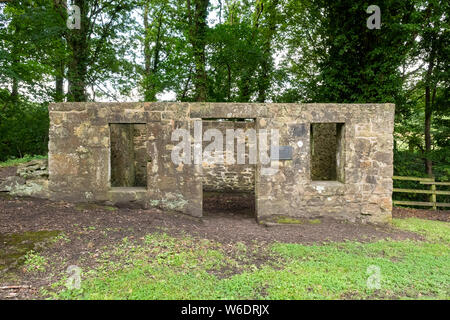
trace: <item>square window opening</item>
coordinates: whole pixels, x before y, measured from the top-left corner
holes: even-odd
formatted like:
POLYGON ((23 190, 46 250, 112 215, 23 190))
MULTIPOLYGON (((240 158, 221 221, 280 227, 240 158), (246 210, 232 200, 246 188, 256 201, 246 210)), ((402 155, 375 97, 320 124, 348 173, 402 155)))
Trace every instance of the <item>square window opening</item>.
POLYGON ((333 181, 344 182, 344 168, 345 154, 344 150, 345 142, 345 127, 344 123, 312 123, 310 127, 310 155, 311 181, 333 181))

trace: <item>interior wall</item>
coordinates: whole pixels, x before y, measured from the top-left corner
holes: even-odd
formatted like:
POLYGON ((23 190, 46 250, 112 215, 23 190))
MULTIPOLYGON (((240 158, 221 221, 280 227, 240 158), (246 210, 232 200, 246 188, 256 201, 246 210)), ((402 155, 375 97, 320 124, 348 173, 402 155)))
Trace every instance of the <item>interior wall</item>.
POLYGON ((110 124, 110 147, 111 175, 110 179, 111 187, 145 187, 147 184, 147 154, 145 145, 146 135, 146 124, 110 124))
POLYGON ((326 181, 329 180, 337 180, 337 158, 336 158, 338 146, 337 140, 337 127, 336 123, 311 123, 311 180, 321 181, 322 180, 326 181))
MULTIPOLYGON (((245 135, 245 131, 255 129, 255 121, 234 121, 224 120, 226 121, 202 120, 202 130, 203 134, 208 130, 217 130, 221 133, 223 138, 222 143, 223 151, 215 151, 212 155, 211 163, 208 163, 207 159, 203 159, 202 168, 203 166, 203 190, 209 192, 231 192, 254 193, 255 185, 255 178, 256 164, 249 164, 249 157, 250 147, 256 148, 256 144, 251 142, 245 135), (235 130, 242 130, 243 136, 245 140, 245 164, 239 164, 237 163, 231 164, 227 162, 226 145, 226 130, 232 130, 236 132, 235 130)), ((230 155, 237 161, 237 140, 235 138, 233 154, 230 155)), ((203 140, 203 151, 213 141, 207 141, 203 140)))

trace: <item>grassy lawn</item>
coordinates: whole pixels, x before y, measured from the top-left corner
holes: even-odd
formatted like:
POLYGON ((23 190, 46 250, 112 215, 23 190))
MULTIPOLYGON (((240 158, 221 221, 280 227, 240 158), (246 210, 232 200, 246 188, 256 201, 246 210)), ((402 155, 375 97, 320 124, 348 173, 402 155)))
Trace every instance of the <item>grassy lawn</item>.
POLYGON ((394 225, 398 228, 420 233, 426 241, 394 241, 384 240, 371 243, 348 242, 307 245, 282 243, 262 244, 246 244, 242 243, 226 244, 184 236, 175 238, 162 232, 147 235, 141 239, 132 241, 126 238, 112 249, 104 248, 101 254, 92 257, 96 262, 96 266, 82 272, 81 289, 62 289, 67 281, 63 279, 53 285, 54 290, 41 293, 53 298, 72 299, 357 299, 364 298, 387 299, 391 298, 448 299, 450 295, 450 227, 449 223, 410 218, 394 220, 394 225))

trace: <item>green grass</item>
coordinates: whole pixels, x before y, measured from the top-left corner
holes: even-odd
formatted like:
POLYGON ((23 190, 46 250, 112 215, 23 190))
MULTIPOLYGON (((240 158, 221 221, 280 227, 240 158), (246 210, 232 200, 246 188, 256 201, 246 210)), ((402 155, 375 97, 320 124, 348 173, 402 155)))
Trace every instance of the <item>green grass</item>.
POLYGON ((23 156, 25 157, 19 158, 15 158, 9 159, 3 162, 0 162, 0 167, 6 167, 15 166, 24 163, 34 160, 43 159, 47 159, 47 155, 36 155, 32 156, 28 155, 23 156))
POLYGON ((450 224, 438 221, 418 219, 416 218, 411 218, 407 219, 393 219, 393 225, 401 229, 414 232, 419 234, 425 237, 430 241, 441 241, 448 244, 450 243, 450 224))
POLYGON ((24 265, 27 272, 37 272, 35 271, 43 272, 46 270, 46 266, 48 263, 48 259, 33 250, 31 250, 25 254, 25 258, 24 265))
MULTIPOLYGON (((123 239, 122 243, 113 249, 106 249, 97 260, 97 267, 83 272, 81 289, 63 290, 53 294, 52 298, 73 299, 364 299, 369 298, 382 299, 391 298, 450 299, 450 281, 449 224, 444 222, 428 221, 417 219, 394 220, 395 227, 420 233, 427 241, 394 241, 386 240, 369 243, 347 242, 312 245, 277 243, 271 245, 245 244, 223 245, 212 241, 195 239, 188 236, 174 238, 164 233, 149 234, 140 242, 123 239), (374 276, 372 268, 379 268, 379 288, 368 288, 368 278, 374 276), (255 265, 253 258, 256 254, 266 257, 263 265, 255 265)), ((62 282, 54 286, 61 288, 62 282)))

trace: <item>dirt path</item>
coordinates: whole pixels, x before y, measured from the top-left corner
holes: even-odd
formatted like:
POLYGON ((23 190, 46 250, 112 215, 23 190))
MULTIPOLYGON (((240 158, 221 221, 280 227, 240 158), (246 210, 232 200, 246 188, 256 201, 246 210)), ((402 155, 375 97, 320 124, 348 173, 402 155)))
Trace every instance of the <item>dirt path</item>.
POLYGON ((314 224, 272 226, 268 227, 257 224, 255 220, 246 210, 230 212, 226 210, 206 212, 202 219, 193 218, 180 214, 165 212, 154 209, 148 210, 138 209, 116 208, 96 205, 76 204, 29 198, 15 198, 2 195, 0 199, 0 233, 22 233, 28 231, 58 230, 70 233, 76 230, 85 228, 106 229, 118 229, 117 238, 128 236, 134 236, 138 237, 157 230, 166 229, 168 233, 175 234, 182 232, 198 237, 213 239, 223 243, 240 241, 245 242, 259 241, 270 242, 276 241, 298 243, 311 243, 315 242, 352 240, 365 241, 387 238, 402 240, 413 234, 385 227, 350 223, 331 219, 322 219, 320 223, 314 224))

